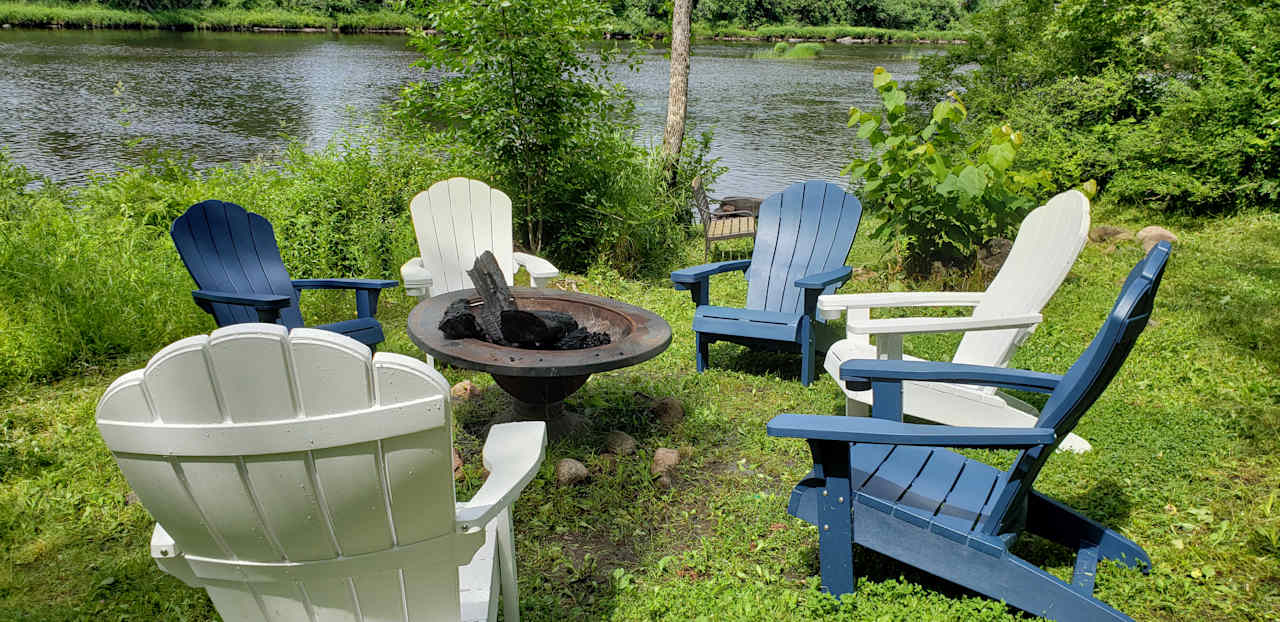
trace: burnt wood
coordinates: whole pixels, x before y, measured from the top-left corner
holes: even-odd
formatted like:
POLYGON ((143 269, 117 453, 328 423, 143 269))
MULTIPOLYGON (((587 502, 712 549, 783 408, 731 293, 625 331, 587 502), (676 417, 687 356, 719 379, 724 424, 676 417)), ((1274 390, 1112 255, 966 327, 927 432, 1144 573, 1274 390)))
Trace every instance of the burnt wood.
POLYGON ((458 299, 449 305, 437 327, 450 339, 473 338, 483 338, 483 332, 476 319, 466 299, 458 299))
POLYGON ((578 323, 570 314, 556 311, 539 311, 505 310, 501 314, 501 328, 504 338, 508 341, 523 347, 530 347, 555 343, 568 334, 578 328, 578 323))
POLYGON ((486 251, 477 257, 472 268, 466 271, 484 303, 472 310, 476 320, 488 341, 499 344, 507 343, 503 336, 501 317, 502 312, 517 310, 515 299, 506 283, 505 278, 492 252, 486 251))

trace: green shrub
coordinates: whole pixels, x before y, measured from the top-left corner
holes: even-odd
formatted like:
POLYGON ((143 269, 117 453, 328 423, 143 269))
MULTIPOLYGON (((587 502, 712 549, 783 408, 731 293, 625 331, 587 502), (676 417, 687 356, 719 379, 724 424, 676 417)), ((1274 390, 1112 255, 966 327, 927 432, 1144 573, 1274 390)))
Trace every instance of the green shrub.
POLYGON ((961 128, 968 114, 964 105, 952 92, 950 101, 938 102, 923 129, 912 117, 906 105, 906 94, 882 67, 876 67, 872 80, 884 106, 877 112, 850 111, 849 126, 858 125, 857 137, 869 141, 873 151, 868 158, 856 158, 844 169, 853 183, 864 182, 860 192, 869 213, 884 220, 871 236, 900 244, 904 267, 912 274, 925 274, 935 260, 950 266, 969 267, 980 244, 993 237, 1009 237, 1025 214, 1036 205, 1036 191, 1050 188, 1046 172, 1022 173, 1010 168, 1024 139, 1007 125, 993 129, 980 139, 968 144, 961 128))
POLYGON ((1005 119, 1028 132, 1027 162, 1051 170, 1056 178, 1071 184, 1094 177, 1103 196, 1121 205, 1194 214, 1218 213, 1257 207, 1280 209, 1280 65, 1280 13, 1275 2, 1245 3, 1211 0, 1207 4, 1148 0, 1102 3, 1081 0, 995 3, 973 18, 971 44, 922 60, 921 79, 912 87, 915 98, 935 102, 948 89, 962 86, 978 120, 991 124, 1005 119))
MULTIPOLYGON (((617 46, 595 47, 602 34, 603 6, 589 0, 531 0, 519 3, 446 0, 430 5, 433 34, 417 33, 412 42, 425 56, 419 65, 447 73, 438 83, 419 83, 404 89, 399 115, 411 124, 434 123, 442 133, 484 157, 495 177, 490 183, 512 196, 516 226, 515 236, 530 252, 546 256, 563 269, 580 270, 597 261, 606 260, 623 273, 656 272, 668 267, 673 255, 664 252, 684 237, 678 224, 683 204, 652 177, 652 155, 633 143, 634 124, 629 121, 631 104, 613 78, 609 61, 621 54, 617 46)), ((688 187, 689 179, 677 179, 674 188, 688 187)))

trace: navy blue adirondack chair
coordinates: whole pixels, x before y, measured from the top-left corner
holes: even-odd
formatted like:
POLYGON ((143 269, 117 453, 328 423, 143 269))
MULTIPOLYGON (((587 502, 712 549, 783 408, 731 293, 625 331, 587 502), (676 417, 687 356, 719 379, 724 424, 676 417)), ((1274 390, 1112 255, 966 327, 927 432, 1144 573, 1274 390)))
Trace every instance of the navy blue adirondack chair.
POLYGON ((192 206, 172 224, 170 233, 183 262, 199 288, 191 293, 196 304, 213 316, 218 326, 254 322, 278 323, 292 329, 304 325, 299 309, 300 291, 306 289, 355 289, 358 318, 314 327, 346 335, 372 347, 384 340, 381 324, 374 318, 381 289, 398 286, 398 281, 363 279, 291 279, 283 264, 271 224, 263 217, 232 203, 208 200, 192 206))
POLYGON ((1031 613, 1056 620, 1129 620, 1127 616, 1093 597, 1095 567, 1100 559, 1111 559, 1149 571, 1150 558, 1136 543, 1031 488, 1047 458, 1114 377, 1147 322, 1170 249, 1168 242, 1161 242, 1132 270, 1108 318, 1088 348, 1063 376, 1014 369, 920 361, 851 360, 841 365, 841 378, 856 390, 872 389, 874 398, 872 418, 782 414, 767 424, 769 435, 808 439, 815 467, 792 492, 788 512, 819 527, 819 556, 824 589, 837 596, 855 590, 851 541, 1031 613), (979 384, 1051 394, 1034 428, 973 428, 901 423, 901 383, 905 380, 979 384), (1078 551, 1073 576, 1069 583, 1012 554, 1009 548, 1025 530, 1078 551), (1001 471, 941 447, 979 447, 1023 450, 1009 471, 1001 471))
POLYGON ((752 259, 718 262, 677 270, 670 274, 676 288, 689 290, 697 307, 692 327, 696 334, 696 360, 699 373, 707 369, 709 344, 716 341, 729 341, 755 348, 798 352, 802 354, 801 384, 807 386, 814 380, 816 307, 818 295, 831 293, 851 277, 851 269, 844 265, 863 212, 859 200, 833 184, 817 181, 798 183, 766 199, 760 206, 752 259), (749 283, 745 309, 708 305, 709 280, 712 275, 743 270, 749 283))

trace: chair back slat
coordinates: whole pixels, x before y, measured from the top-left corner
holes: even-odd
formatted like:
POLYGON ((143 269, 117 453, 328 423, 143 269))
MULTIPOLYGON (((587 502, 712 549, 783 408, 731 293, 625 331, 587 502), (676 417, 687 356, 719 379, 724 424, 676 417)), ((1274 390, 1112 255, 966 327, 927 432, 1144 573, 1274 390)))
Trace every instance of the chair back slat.
MULTIPOLYGON (((793 313, 802 311, 804 291, 794 285, 795 281, 805 276, 826 271, 844 265, 861 217, 861 203, 834 184, 818 181, 810 181, 792 185, 782 192, 768 197, 761 203, 751 264, 747 272, 749 283, 746 308, 793 313)), ((825 293, 831 293, 836 287, 829 287, 825 293)))
MULTIPOLYGON (((1065 438, 1115 377, 1148 322, 1157 292, 1171 249, 1169 242, 1161 242, 1151 249, 1147 256, 1131 270, 1117 299, 1103 325, 1088 347, 1067 372, 1047 402, 1037 422, 1037 427, 1053 429, 1058 442, 1065 438)), ((990 535, 1021 527, 1021 513, 1034 480, 1056 447, 1057 443, 1023 451, 1005 475, 1006 484, 999 499, 994 503, 984 529, 990 535)))
POLYGON ((476 257, 487 250, 492 251, 510 286, 514 281, 515 265, 513 257, 512 203, 506 194, 479 181, 463 178, 452 178, 436 183, 412 199, 410 208, 422 261, 433 281, 430 291, 431 296, 474 287, 465 271, 472 267, 476 257))
MULTIPOLYGON (((988 288, 980 304, 974 308, 972 316, 976 318, 992 318, 1040 312, 1064 280, 1086 242, 1090 223, 1090 208, 1088 199, 1078 191, 1071 190, 1053 197, 1048 203, 1031 211, 1022 221, 1008 257, 988 288)), ((1006 329, 986 331, 968 331, 963 337, 952 362, 1003 367, 1007 365, 1019 344, 1029 333, 1030 329, 1006 329)))
MULTIPOLYGON (((280 311, 280 323, 289 328, 302 326, 302 318, 298 306, 299 298, 283 265, 272 227, 266 219, 235 204, 214 200, 208 200, 192 206, 172 224, 170 233, 185 266, 200 289, 238 293, 289 295, 293 303, 280 311)), ((213 303, 214 317, 219 326, 258 321, 256 312, 250 307, 213 303)))
MULTIPOLYGON (((456 537, 447 382, 422 361, 386 352, 371 358, 368 348, 336 333, 263 324, 240 324, 174 343, 153 357, 146 369, 124 375, 109 388, 98 406, 98 422, 124 475, 149 511, 193 562, 328 562, 456 537), (277 437, 258 444, 278 443, 279 452, 228 455, 220 445, 201 455, 200 439, 214 439, 238 425, 271 430, 277 437), (145 451, 146 438, 111 444, 123 424, 143 433, 156 429, 156 438, 182 438, 169 450, 145 451), (376 438, 361 420, 397 416, 387 438, 376 438), (335 427, 357 432, 349 435, 314 434, 335 427)), ((458 599, 457 563, 451 553, 436 563, 416 563, 409 569, 386 568, 349 577, 308 577, 291 582, 208 581, 205 585, 221 614, 229 619, 402 619, 405 606, 422 619, 451 611, 439 603, 458 599)))

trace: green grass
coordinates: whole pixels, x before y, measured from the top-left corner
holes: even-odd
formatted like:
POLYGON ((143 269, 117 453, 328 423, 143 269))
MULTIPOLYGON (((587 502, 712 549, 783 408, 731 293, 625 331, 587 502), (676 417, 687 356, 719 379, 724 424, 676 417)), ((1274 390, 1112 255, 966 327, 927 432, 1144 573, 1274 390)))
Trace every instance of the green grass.
POLYGON ((822 44, 810 42, 801 43, 791 46, 785 42, 778 42, 771 50, 755 52, 751 57, 759 59, 773 59, 804 60, 817 58, 823 50, 822 44))
POLYGON ((29 27, 109 28, 140 29, 162 28, 184 30, 251 30, 257 28, 282 28, 289 29, 322 28, 353 32, 368 30, 393 30, 422 25, 423 21, 412 15, 386 10, 335 15, 271 8, 241 9, 235 8, 180 9, 149 12, 116 9, 93 5, 64 5, 17 2, 0 2, 0 23, 29 27))
MULTIPOLYGON (((594 421, 590 435, 552 444, 542 469, 515 507, 522 610, 526 620, 610 619, 615 620, 1010 620, 1020 614, 874 553, 859 551, 857 562, 859 593, 839 603, 816 592, 817 532, 785 512, 788 493, 810 465, 804 442, 767 437, 764 423, 779 412, 839 413, 843 396, 826 375, 808 389, 798 384, 798 357, 756 354, 730 344, 714 344, 708 373, 694 373, 691 301, 662 280, 629 281, 606 269, 565 279, 584 292, 614 297, 656 311, 675 329, 671 347, 656 359, 626 370, 596 375, 568 404, 594 421), (657 447, 685 448, 674 489, 660 489, 649 480, 649 459, 657 447), (650 420, 641 395, 679 398, 688 418, 671 431, 650 420), (638 438, 641 455, 621 458, 610 466, 600 458, 603 436, 614 428, 638 438), (581 460, 594 472, 591 482, 568 490, 554 485, 553 464, 565 456, 581 460)), ((1138 541, 1155 561, 1150 577, 1112 564, 1100 567, 1097 596, 1139 620, 1277 619, 1280 615, 1280 332, 1280 215, 1264 214, 1165 224, 1180 236, 1150 324, 1115 381, 1076 429, 1096 447, 1086 455, 1057 454, 1049 461, 1036 486, 1138 541)), ((94 403, 115 376, 145 364, 145 354, 130 354, 51 384, 16 384, 0 391, 0 620, 214 620, 205 594, 164 575, 148 559, 149 516, 140 506, 125 504, 128 489, 93 427, 94 403)), ((1015 356, 1014 366, 1062 373, 1092 337, 1141 249, 1130 241, 1112 249, 1091 243, 1044 312, 1046 320, 1015 356)), ((507 405, 493 388, 476 401, 456 404, 456 439, 467 463, 458 496, 466 499, 482 482, 479 454, 485 420, 507 405)), ((908 287, 878 267, 884 249, 865 238, 866 225, 849 262, 879 273, 850 283, 842 291, 875 291, 908 287)), ((418 356, 403 329, 411 303, 399 292, 388 292, 379 311, 389 337, 383 349, 418 356)), ((1073 565, 1064 551, 1042 541, 1025 541, 1019 552, 1064 577, 1073 565)), ((336 319, 350 313, 350 299, 330 295, 308 300, 310 319, 336 319)), ((713 277, 712 303, 740 304, 746 287, 738 274, 713 277)), ((945 359, 957 342, 955 335, 907 340, 908 352, 945 359)), ((1095 224, 1146 225, 1135 217, 1095 210, 1095 224)), ((486 375, 445 368, 446 377, 493 387, 486 375)), ((187 301, 184 321, 212 329, 209 320, 187 301)), ((701 263, 701 242, 687 247, 687 264, 701 263)), ((744 256, 750 242, 738 240, 728 254, 744 256)), ((972 452, 1001 465, 1008 454, 972 452)))

